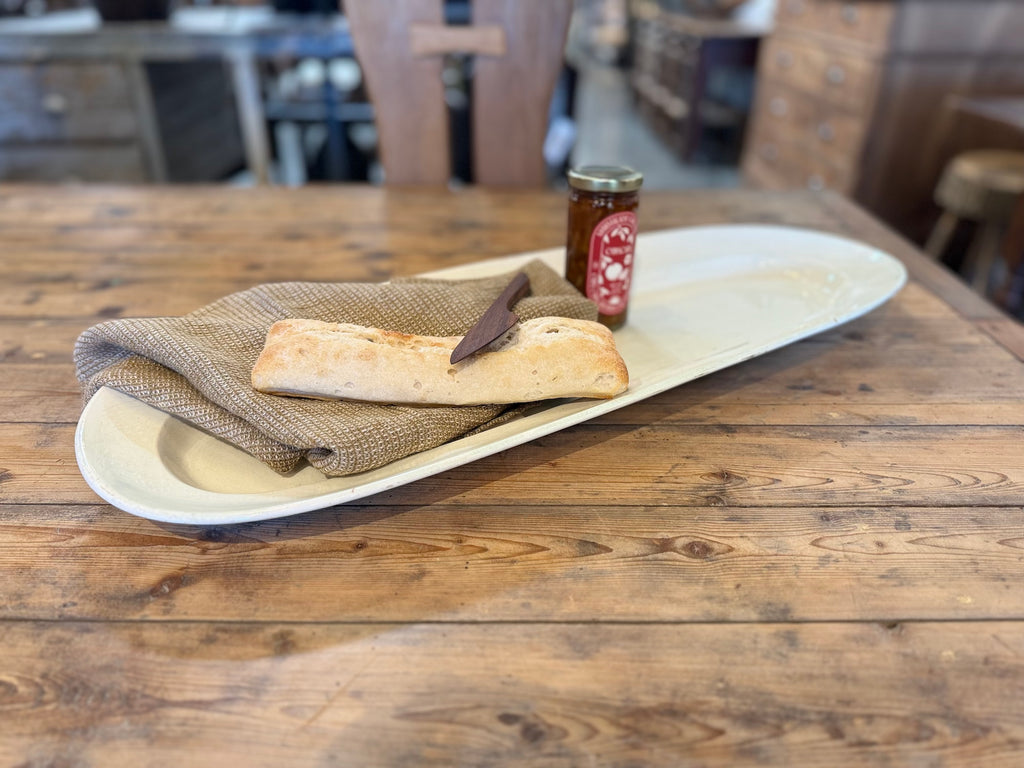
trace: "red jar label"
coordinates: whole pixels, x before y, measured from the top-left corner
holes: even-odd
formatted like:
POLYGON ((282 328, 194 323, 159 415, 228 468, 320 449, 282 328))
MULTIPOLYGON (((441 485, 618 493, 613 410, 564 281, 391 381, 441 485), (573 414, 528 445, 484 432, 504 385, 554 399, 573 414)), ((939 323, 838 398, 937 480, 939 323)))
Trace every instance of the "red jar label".
POLYGON ((612 316, 617 315, 624 311, 628 300, 637 228, 636 213, 629 211, 612 214, 600 221, 592 233, 589 248, 586 287, 586 296, 595 302, 601 315, 612 316))

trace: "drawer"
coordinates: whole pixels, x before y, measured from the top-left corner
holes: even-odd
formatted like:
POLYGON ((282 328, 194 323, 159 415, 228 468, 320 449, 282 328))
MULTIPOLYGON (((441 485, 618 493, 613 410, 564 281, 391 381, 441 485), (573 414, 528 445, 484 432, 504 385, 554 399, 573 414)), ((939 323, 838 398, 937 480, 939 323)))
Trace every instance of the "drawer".
POLYGON ((39 117, 40 100, 36 86, 33 68, 28 66, 2 65, 0 69, 0 141, 9 140, 32 140, 38 132, 37 125, 39 117))
POLYGON ((884 0, 778 0, 776 18, 779 25, 836 37, 845 40, 880 48, 888 47, 896 7, 895 3, 884 0))
POLYGON ((741 166, 742 176, 744 184, 755 189, 777 191, 783 191, 795 188, 797 185, 760 158, 756 152, 744 152, 741 166))
POLYGON ((136 136, 138 128, 127 79, 122 68, 116 64, 92 63, 53 63, 36 65, 0 65, 0 141, 28 142, 45 141, 131 140, 136 136))
POLYGON ((769 127, 773 134, 787 137, 808 147, 814 152, 852 160, 860 157, 866 131, 867 117, 836 109, 829 103, 766 79, 758 83, 756 112, 769 127))
POLYGON ((817 191, 828 189, 847 195, 853 195, 857 182, 857 164, 850 158, 839 157, 831 153, 810 152, 804 144, 776 131, 770 123, 766 123, 763 115, 758 115, 748 137, 746 151, 750 156, 743 164, 757 166, 763 173, 783 182, 787 188, 805 188, 817 191))
POLYGON ((134 183, 147 181, 142 154, 139 148, 133 144, 115 145, 23 144, 19 145, 0 145, 0 180, 11 181, 56 182, 113 182, 134 183))
POLYGON ((858 113, 868 113, 874 103, 880 79, 881 68, 873 59, 839 52, 827 46, 804 37, 776 32, 766 43, 759 59, 759 73, 794 89, 830 102, 838 107, 858 113))

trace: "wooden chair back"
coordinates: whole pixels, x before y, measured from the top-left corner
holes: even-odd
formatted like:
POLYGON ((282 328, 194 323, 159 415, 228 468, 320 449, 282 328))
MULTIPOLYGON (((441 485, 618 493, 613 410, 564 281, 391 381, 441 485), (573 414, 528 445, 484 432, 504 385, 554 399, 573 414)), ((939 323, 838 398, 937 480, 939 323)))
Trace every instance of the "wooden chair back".
POLYGON ((344 9, 375 113, 385 184, 447 184, 452 176, 448 114, 441 75, 444 55, 464 52, 475 55, 471 103, 472 139, 471 153, 474 182, 483 185, 544 186, 546 179, 543 151, 551 98, 564 61, 564 51, 572 0, 472 0, 472 24, 465 26, 445 25, 443 0, 344 0, 344 9))

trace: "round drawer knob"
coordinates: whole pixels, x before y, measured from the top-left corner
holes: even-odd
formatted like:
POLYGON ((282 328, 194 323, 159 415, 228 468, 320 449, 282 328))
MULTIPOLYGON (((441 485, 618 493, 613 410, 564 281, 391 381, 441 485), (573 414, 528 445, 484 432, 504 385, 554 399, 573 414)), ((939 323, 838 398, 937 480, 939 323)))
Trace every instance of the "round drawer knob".
POLYGON ((48 93, 43 96, 42 102, 42 106, 45 112, 51 115, 61 115, 67 112, 68 106, 68 100, 64 95, 57 93, 48 93))
POLYGON ((678 97, 670 96, 665 100, 664 109, 668 116, 676 120, 681 120, 685 118, 688 110, 686 102, 678 97))
POLYGON ((833 141, 835 134, 832 126, 829 122, 825 121, 818 124, 816 128, 816 132, 819 139, 824 142, 829 143, 833 141))
POLYGON ((825 183, 823 178, 817 174, 813 174, 807 178, 807 188, 817 192, 825 189, 825 183))
POLYGON ((774 116, 781 117, 786 115, 788 110, 788 105, 785 99, 781 97, 773 97, 769 103, 769 110, 774 116))
POLYGON ((826 77, 829 83, 837 85, 846 81, 846 74, 845 70, 841 65, 835 64, 830 64, 826 70, 826 77))

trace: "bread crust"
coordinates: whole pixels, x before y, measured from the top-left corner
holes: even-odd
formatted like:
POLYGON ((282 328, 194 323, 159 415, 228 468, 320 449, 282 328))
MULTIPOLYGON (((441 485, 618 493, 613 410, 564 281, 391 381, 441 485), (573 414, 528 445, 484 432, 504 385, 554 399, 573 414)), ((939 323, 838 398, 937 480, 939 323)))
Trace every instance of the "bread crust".
POLYGON ((253 388, 269 394, 401 404, 436 405, 472 405, 514 403, 566 397, 611 398, 627 389, 629 375, 609 330, 599 323, 560 317, 545 317, 521 322, 481 352, 452 365, 449 356, 462 337, 419 336, 350 324, 338 324, 299 319, 281 320, 272 326, 251 375, 253 388))

